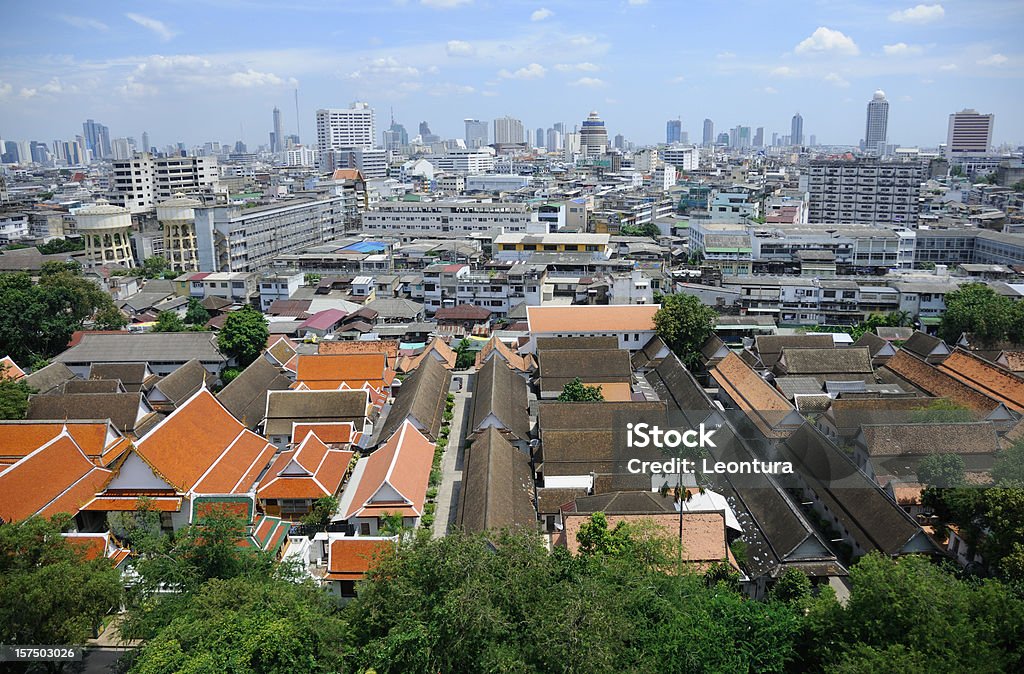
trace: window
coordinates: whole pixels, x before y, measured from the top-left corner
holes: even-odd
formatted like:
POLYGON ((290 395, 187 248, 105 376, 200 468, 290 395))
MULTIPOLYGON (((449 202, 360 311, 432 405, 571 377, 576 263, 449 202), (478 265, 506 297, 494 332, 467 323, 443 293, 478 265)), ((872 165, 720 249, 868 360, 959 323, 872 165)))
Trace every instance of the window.
POLYGON ((341 596, 348 598, 356 596, 355 587, 355 581, 349 580, 339 581, 341 596))
POLYGON ((360 535, 370 536, 370 523, 364 522, 359 524, 360 535))

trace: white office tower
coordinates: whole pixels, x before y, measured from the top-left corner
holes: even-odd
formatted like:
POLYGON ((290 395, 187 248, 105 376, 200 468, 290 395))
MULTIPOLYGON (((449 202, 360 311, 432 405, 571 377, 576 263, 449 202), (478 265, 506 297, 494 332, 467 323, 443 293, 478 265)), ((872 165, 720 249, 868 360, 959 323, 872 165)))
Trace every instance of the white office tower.
POLYGON ((552 127, 546 130, 546 149, 550 152, 555 152, 561 149, 562 141, 562 136, 560 132, 552 127))
POLYGON ((163 228, 164 249, 163 256, 175 271, 199 271, 198 263, 195 228, 195 209, 203 205, 199 200, 186 197, 178 192, 172 198, 156 204, 156 216, 163 228))
POLYGON ((85 267, 94 267, 110 265, 119 265, 129 268, 136 266, 131 245, 131 215, 128 209, 113 205, 103 200, 99 200, 93 205, 78 210, 74 215, 78 232, 82 236, 85 243, 85 267))
POLYGON ((524 129, 522 121, 518 119, 508 116, 494 120, 494 142, 497 144, 519 144, 524 143, 524 129))
POLYGON ((580 133, 581 141, 581 152, 587 157, 596 157, 606 153, 608 146, 608 137, 604 121, 601 119, 596 111, 591 111, 586 120, 583 121, 580 133))
POLYGON ((465 139, 466 147, 470 149, 475 149, 483 146, 488 145, 488 127, 487 123, 476 119, 464 118, 465 130, 465 139))
POLYGON ((564 140, 564 155, 565 161, 572 162, 581 151, 581 134, 577 132, 570 132, 565 135, 564 140))
POLYGON ((220 174, 216 157, 185 157, 175 156, 154 158, 149 153, 136 153, 129 159, 115 160, 112 165, 113 173, 108 197, 111 202, 129 209, 133 213, 151 211, 159 201, 168 199, 180 192, 186 194, 200 192, 212 193, 218 190, 220 174))
POLYGON ((699 163, 699 152, 695 147, 686 145, 676 144, 665 147, 662 151, 662 159, 664 163, 674 166, 680 172, 687 172, 697 170, 699 163))
POLYGON ((365 102, 356 102, 348 109, 319 109, 316 113, 318 148, 322 164, 329 162, 333 151, 359 149, 371 150, 374 146, 375 133, 374 110, 365 102))
POLYGON ((864 140, 865 144, 864 149, 869 152, 880 154, 884 153, 887 137, 887 126, 889 106, 883 90, 877 90, 868 104, 867 109, 866 128, 864 140))
POLYGON ((988 152, 991 146, 992 133, 994 124, 994 114, 980 114, 974 109, 965 109, 949 116, 948 131, 946 149, 947 156, 984 154, 988 152))

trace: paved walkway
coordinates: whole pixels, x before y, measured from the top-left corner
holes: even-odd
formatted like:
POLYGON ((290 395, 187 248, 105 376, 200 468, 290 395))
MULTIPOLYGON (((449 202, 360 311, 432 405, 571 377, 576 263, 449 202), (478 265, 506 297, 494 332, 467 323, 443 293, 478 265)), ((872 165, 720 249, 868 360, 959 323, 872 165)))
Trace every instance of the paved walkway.
POLYGON ((455 397, 449 441, 442 458, 442 481, 438 488, 433 536, 438 537, 446 535, 454 524, 457 515, 458 501, 461 488, 464 453, 464 442, 471 413, 472 394, 471 389, 475 379, 468 371, 458 371, 453 375, 462 377, 464 382, 462 390, 454 393, 455 397))

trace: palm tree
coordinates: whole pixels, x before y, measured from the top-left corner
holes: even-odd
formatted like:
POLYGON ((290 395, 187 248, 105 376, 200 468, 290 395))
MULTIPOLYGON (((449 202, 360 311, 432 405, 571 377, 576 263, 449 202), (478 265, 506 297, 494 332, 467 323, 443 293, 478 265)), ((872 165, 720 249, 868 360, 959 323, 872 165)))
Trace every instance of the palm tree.
POLYGON ((890 312, 888 317, 890 326, 897 327, 906 327, 913 326, 913 316, 910 312, 902 310, 899 310, 890 312))

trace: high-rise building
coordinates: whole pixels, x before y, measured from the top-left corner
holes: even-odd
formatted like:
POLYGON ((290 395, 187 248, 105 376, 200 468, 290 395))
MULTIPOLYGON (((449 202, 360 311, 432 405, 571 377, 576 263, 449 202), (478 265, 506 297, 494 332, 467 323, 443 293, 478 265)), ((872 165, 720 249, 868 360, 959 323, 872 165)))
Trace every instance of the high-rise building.
POLYGON ((675 166, 678 171, 682 172, 695 171, 699 166, 699 151, 694 146, 685 146, 677 144, 665 147, 661 153, 661 157, 664 163, 675 166))
POLYGON ((432 132, 427 121, 421 121, 419 124, 419 133, 422 143, 427 145, 439 142, 441 140, 440 136, 432 132))
POLYGON ((318 147, 321 163, 326 164, 331 162, 331 153, 336 150, 373 149, 376 138, 373 109, 365 102, 356 102, 346 109, 320 109, 316 111, 318 147))
POLYGON ((817 146, 817 142, 816 135, 812 134, 809 137, 808 145, 811 147, 815 147, 817 146))
POLYGON ((488 145, 488 124, 477 119, 466 118, 464 121, 465 127, 465 142, 468 149, 475 149, 488 145))
POLYGON ((623 134, 617 134, 613 140, 613 147, 616 149, 621 150, 625 149, 625 139, 623 134))
POLYGON ((730 139, 730 147, 740 149, 749 148, 752 142, 751 135, 751 127, 739 125, 741 126, 734 127, 729 135, 730 139))
POLYGON ((680 143, 682 139, 681 138, 682 129, 681 124, 681 120, 677 119, 673 120, 669 120, 666 125, 666 143, 670 145, 674 143, 680 143))
POLYGON ((494 120, 494 142, 497 144, 522 144, 525 138, 523 124, 521 120, 508 116, 494 120))
POLYGON ((754 137, 753 142, 753 147, 760 148, 764 146, 764 127, 757 127, 754 137))
POLYGON ((772 138, 771 145, 774 147, 779 145, 779 135, 776 131, 772 133, 772 138))
POLYGON ((114 161, 110 192, 108 196, 111 203, 129 209, 132 214, 152 210, 157 202, 172 198, 177 194, 210 193, 219 190, 219 169, 216 157, 192 157, 172 156, 155 158, 146 152, 127 159, 114 161))
POLYGON ((975 109, 966 109, 949 115, 949 119, 946 152, 947 156, 951 156, 967 154, 984 154, 988 152, 991 146, 991 141, 994 122, 994 114, 979 114, 975 109))
POLYGON ((150 144, 150 138, 148 132, 144 131, 142 134, 142 146, 141 151, 147 153, 152 151, 150 144))
POLYGON ((703 127, 702 144, 705 146, 709 146, 715 143, 714 130, 714 124, 712 120, 706 117, 703 122, 703 127))
POLYGON ((391 152, 396 152, 409 144, 409 139, 408 134, 404 126, 396 122, 392 116, 391 124, 388 130, 384 131, 384 149, 391 152))
POLYGON ((581 152, 587 157, 595 157, 605 153, 608 147, 608 137, 604 121, 601 119, 596 111, 591 111, 586 120, 583 121, 580 133, 581 141, 581 152))
POLYGON ((726 132, 722 132, 724 133, 719 133, 716 140, 716 144, 727 146, 731 145, 730 144, 730 134, 726 132))
POLYGON ((546 147, 549 152, 555 152, 561 149, 562 141, 562 134, 554 128, 547 129, 546 138, 546 147))
POLYGON ((791 130, 790 139, 792 145, 801 146, 803 145, 803 119, 801 114, 798 112, 792 117, 791 124, 791 130))
POLYGON ((83 124, 83 131, 86 149, 92 152, 93 158, 97 159, 110 157, 111 153, 111 147, 108 127, 91 119, 87 119, 83 124))
POLYGON ((133 153, 128 138, 115 138, 112 142, 112 158, 115 160, 123 160, 130 159, 133 153))
POLYGON ((581 134, 577 132, 570 132, 565 134, 563 146, 565 159, 567 161, 574 161, 576 157, 581 151, 581 134))
POLYGON ((534 147, 539 148, 544 148, 546 139, 545 131, 542 127, 538 127, 535 131, 535 140, 534 147))
POLYGON ((911 227, 918 222, 918 201, 922 176, 922 165, 917 162, 892 162, 875 159, 856 160, 811 160, 807 173, 807 190, 809 194, 809 222, 834 224, 896 224, 911 227))
POLYGON ((273 125, 273 130, 271 134, 271 143, 270 150, 275 153, 282 152, 285 148, 285 141, 282 123, 281 110, 275 106, 272 113, 273 125))
POLYGON ((867 106, 866 129, 864 139, 864 149, 869 152, 880 154, 884 153, 887 137, 887 126, 889 106, 883 90, 877 90, 874 94, 872 99, 867 106))

